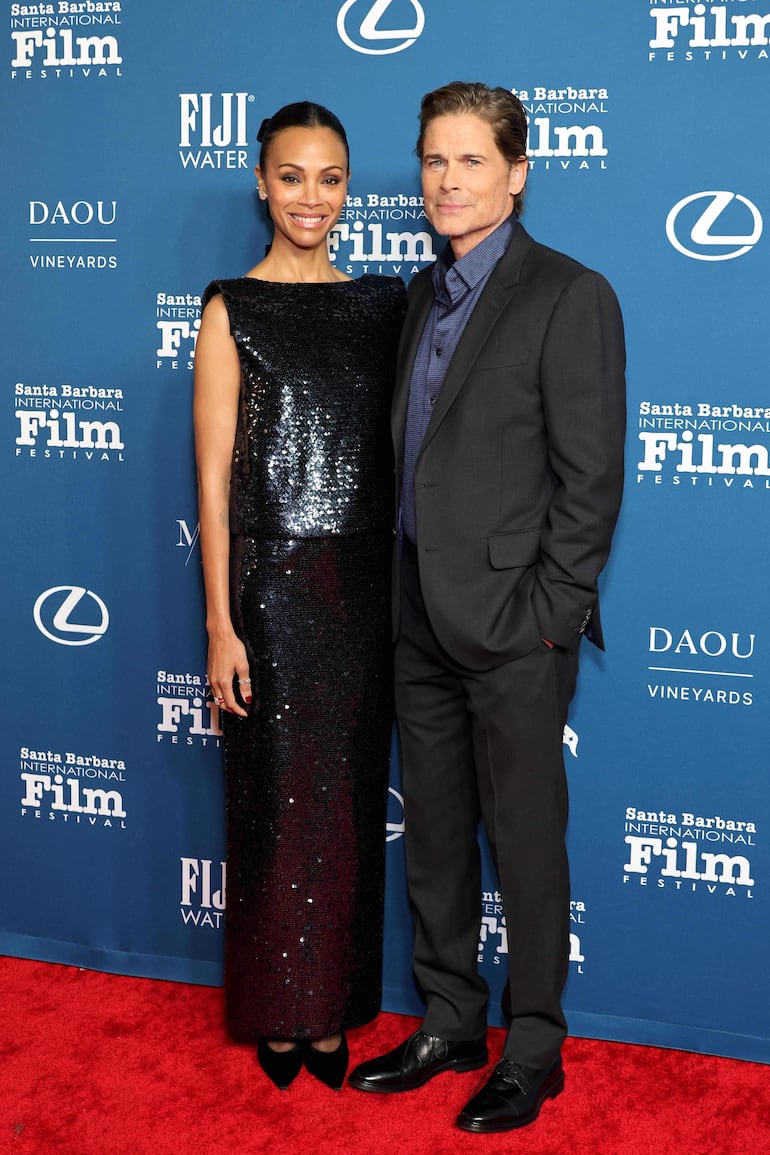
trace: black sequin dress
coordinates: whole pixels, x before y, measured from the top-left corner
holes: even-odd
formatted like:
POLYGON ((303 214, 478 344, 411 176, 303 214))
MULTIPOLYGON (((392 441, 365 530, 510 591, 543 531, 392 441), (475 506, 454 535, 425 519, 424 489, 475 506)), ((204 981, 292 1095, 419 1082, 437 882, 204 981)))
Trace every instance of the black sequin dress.
POLYGON ((227 907, 225 921, 225 997, 229 1030, 240 1039, 324 1037, 372 1020, 380 1010, 385 816, 391 720, 389 601, 392 477, 389 418, 398 336, 406 305, 402 281, 368 275, 354 281, 314 284, 284 284, 245 278, 213 282, 203 299, 222 293, 241 362, 241 392, 231 480, 231 607, 235 628, 246 644, 255 697, 248 719, 223 717, 228 815, 227 907))

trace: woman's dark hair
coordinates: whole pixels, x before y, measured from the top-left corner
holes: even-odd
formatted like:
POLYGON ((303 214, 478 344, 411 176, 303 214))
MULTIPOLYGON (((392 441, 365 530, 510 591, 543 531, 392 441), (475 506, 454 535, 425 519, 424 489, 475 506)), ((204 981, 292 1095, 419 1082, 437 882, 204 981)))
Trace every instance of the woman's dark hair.
POLYGON ((295 127, 313 128, 318 127, 328 128, 336 134, 344 146, 349 165, 349 147, 345 130, 338 118, 327 108, 314 102, 302 101, 283 106, 271 117, 264 119, 257 135, 257 140, 260 144, 259 165, 263 171, 272 141, 282 130, 295 127))

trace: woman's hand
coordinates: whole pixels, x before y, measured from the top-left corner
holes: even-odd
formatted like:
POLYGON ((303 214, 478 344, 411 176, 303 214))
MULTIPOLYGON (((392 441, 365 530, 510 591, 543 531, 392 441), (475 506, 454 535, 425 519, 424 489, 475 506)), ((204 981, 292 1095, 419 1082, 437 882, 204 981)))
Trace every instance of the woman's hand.
POLYGON ((240 695, 247 705, 251 704, 254 694, 246 651, 243 644, 234 631, 230 630, 225 632, 210 634, 207 673, 214 700, 220 708, 242 717, 248 716, 248 712, 237 702, 234 691, 234 681, 238 684, 240 695))

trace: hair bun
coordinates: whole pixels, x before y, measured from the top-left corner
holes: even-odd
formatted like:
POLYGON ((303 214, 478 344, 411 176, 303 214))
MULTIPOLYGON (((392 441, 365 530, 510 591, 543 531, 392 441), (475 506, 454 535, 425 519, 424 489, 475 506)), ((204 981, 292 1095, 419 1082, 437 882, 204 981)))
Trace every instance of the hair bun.
POLYGON ((258 143, 262 143, 264 137, 269 128, 272 118, 268 117, 262 120, 262 122, 258 131, 256 139, 258 143))

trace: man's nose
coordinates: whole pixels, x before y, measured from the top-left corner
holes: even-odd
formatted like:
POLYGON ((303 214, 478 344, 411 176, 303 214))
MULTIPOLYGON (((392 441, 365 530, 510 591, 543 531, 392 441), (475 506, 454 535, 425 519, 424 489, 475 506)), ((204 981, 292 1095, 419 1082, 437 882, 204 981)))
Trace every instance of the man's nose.
POLYGON ((448 161, 442 175, 442 187, 447 190, 456 189, 460 184, 460 170, 458 165, 448 161))

